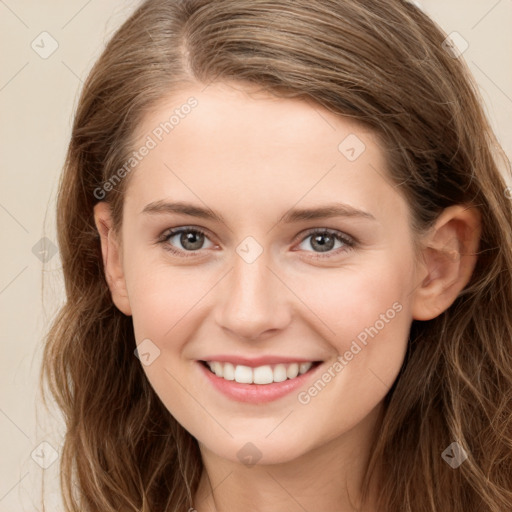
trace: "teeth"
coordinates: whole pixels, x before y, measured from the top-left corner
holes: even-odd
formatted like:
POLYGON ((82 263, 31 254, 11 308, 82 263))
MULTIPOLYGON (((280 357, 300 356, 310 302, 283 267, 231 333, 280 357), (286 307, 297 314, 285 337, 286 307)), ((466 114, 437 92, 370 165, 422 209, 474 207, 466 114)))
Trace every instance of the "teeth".
POLYGON ((253 382, 257 384, 267 384, 272 383, 274 378, 273 373, 271 366, 265 366, 257 367, 253 369, 253 382))
POLYGON ((292 379, 307 372, 312 366, 313 362, 270 365, 266 365, 254 368, 242 365, 234 365, 230 363, 224 363, 217 361, 208 361, 207 364, 212 372, 226 380, 235 381, 239 383, 253 384, 269 384, 275 382, 282 382, 288 379, 292 379))
POLYGON ((290 364, 287 370, 287 378, 291 379, 297 377, 297 376, 299 373, 299 365, 296 363, 290 364))
POLYGON ((234 372, 235 380, 236 382, 241 383, 246 383, 250 384, 253 383, 253 373, 252 368, 245 366, 241 365, 237 365, 235 369, 235 374, 234 372))
POLYGON ((286 380, 287 378, 287 373, 286 375, 287 370, 284 364, 280 364, 276 365, 273 371, 274 378, 274 382, 282 382, 286 380))
POLYGON ((216 364, 221 366, 221 370, 218 375, 212 367, 211 369, 220 377, 222 377, 226 380, 234 380, 235 378, 235 373, 234 366, 230 363, 225 363, 223 366, 221 362, 216 364))
POLYGON ((305 373, 311 368, 312 364, 311 362, 306 362, 308 363, 300 363, 299 368, 299 374, 303 374, 305 373))
POLYGON ((218 362, 212 362, 213 366, 212 370, 213 370, 215 374, 222 377, 223 375, 223 370, 224 368, 222 364, 218 362))

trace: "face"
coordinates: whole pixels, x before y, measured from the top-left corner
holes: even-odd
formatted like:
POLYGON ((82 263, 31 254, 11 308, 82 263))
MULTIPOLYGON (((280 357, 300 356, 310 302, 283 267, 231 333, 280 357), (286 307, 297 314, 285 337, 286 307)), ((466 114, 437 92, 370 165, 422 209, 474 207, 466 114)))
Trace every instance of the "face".
POLYGON ((289 461, 353 431, 378 409, 402 366, 412 319, 411 301, 417 278, 408 204, 387 176, 383 149, 374 134, 351 121, 303 100, 276 98, 239 84, 195 85, 166 99, 146 117, 140 131, 139 146, 151 147, 131 173, 125 197, 120 254, 121 284, 127 294, 115 304, 132 317, 145 375, 168 410, 200 443, 219 456, 235 461, 251 455, 269 463, 289 461), (164 123, 175 113, 172 129, 164 123))

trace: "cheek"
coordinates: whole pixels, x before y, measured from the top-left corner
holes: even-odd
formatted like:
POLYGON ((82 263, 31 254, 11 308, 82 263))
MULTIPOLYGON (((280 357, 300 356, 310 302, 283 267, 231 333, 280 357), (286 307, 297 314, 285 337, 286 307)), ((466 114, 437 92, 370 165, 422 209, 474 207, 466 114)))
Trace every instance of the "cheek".
MULTIPOLYGON (((317 314, 318 318, 326 327, 331 344, 341 351, 347 347, 346 343, 373 326, 379 331, 390 331, 396 329, 401 324, 409 325, 410 318, 409 314, 414 267, 411 260, 405 255, 400 259, 391 254, 374 259, 368 264, 329 271, 328 278, 323 278, 317 273, 313 276, 290 276, 300 297, 317 314)), ((364 342, 364 333, 360 337, 364 342)))
POLYGON ((193 429, 197 418, 204 418, 204 411, 199 402, 192 400, 190 395, 184 390, 190 387, 187 383, 194 363, 183 359, 183 351, 203 320, 203 311, 205 295, 216 283, 211 271, 200 273, 197 269, 181 267, 172 268, 163 261, 150 261, 146 258, 136 258, 134 254, 128 265, 127 280, 135 338, 138 344, 147 348, 150 356, 148 363, 141 358, 143 369, 151 385, 166 407, 185 428, 193 429), (151 268, 151 272, 144 270, 151 268))
POLYGON ((321 329, 325 340, 333 349, 333 360, 336 364, 325 378, 332 393, 325 393, 325 398, 334 399, 335 395, 342 396, 355 392, 356 400, 353 405, 356 410, 359 403, 369 403, 384 396, 395 380, 404 360, 412 318, 410 306, 413 269, 412 258, 407 259, 407 254, 398 259, 391 254, 386 258, 380 258, 375 264, 353 269, 345 268, 336 273, 331 272, 328 282, 322 280, 322 286, 307 280, 303 281, 300 293, 309 307, 318 314, 317 331, 321 329))
POLYGON ((363 277, 345 280, 347 292, 338 295, 335 302, 331 303, 324 311, 329 316, 334 332, 339 334, 336 338, 341 339, 342 343, 332 342, 338 347, 340 352, 351 348, 346 343, 358 340, 364 347, 369 340, 378 337, 380 345, 391 350, 394 343, 401 345, 400 338, 396 338, 398 333, 403 331, 404 325, 407 329, 410 323, 408 314, 407 293, 408 288, 402 280, 401 276, 388 273, 385 277, 380 274, 375 275, 367 274, 363 277))
MULTIPOLYGON (((321 443, 328 442, 344 432, 350 431, 364 420, 383 400, 395 381, 402 366, 406 352, 411 321, 411 315, 408 300, 410 289, 410 280, 407 268, 402 265, 388 265, 385 272, 379 266, 372 269, 366 266, 364 275, 356 272, 340 274, 339 281, 332 279, 329 293, 308 293, 307 300, 312 309, 319 312, 321 319, 333 331, 324 338, 335 351, 333 358, 309 385, 297 395, 298 408, 294 417, 298 429, 295 433, 287 432, 287 436, 300 435, 300 426, 304 424, 317 433, 321 443)), ((311 446, 317 446, 316 440, 311 446)))
POLYGON ((126 277, 129 299, 132 310, 134 330, 137 341, 146 338, 154 339, 158 343, 169 337, 179 343, 180 337, 175 335, 187 322, 189 312, 196 309, 202 298, 213 285, 212 277, 208 271, 190 267, 170 267, 162 257, 149 259, 142 254, 134 254, 130 260, 126 262, 126 277))

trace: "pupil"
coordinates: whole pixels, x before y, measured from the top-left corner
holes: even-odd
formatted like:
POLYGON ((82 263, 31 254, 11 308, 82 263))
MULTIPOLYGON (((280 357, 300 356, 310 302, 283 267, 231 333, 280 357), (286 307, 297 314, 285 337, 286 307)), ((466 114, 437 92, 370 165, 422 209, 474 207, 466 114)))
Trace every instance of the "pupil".
POLYGON ((204 237, 202 234, 193 232, 183 232, 180 238, 180 242, 184 248, 191 250, 196 250, 202 247, 204 237))
POLYGON ((334 246, 334 238, 326 234, 320 234, 313 237, 311 245, 314 249, 316 244, 318 244, 316 248, 319 252, 325 252, 331 250, 334 246))

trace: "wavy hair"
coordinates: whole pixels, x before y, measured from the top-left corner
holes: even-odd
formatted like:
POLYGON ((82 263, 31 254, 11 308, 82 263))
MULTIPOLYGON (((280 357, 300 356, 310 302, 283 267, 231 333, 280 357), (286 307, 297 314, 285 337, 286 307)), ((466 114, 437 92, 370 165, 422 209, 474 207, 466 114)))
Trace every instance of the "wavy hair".
MULTIPOLYGON (((146 113, 165 97, 192 82, 237 81, 259 86, 278 97, 307 99, 335 113, 362 122, 381 138, 392 180, 408 201, 415 233, 430 228, 445 207, 464 203, 479 209, 483 221, 477 265, 470 281, 449 309, 430 321, 413 321, 406 357, 399 375, 385 399, 385 413, 373 446, 362 491, 364 497, 377 468, 385 470, 379 493, 379 512, 501 512, 512 509, 512 214, 507 185, 499 166, 509 177, 512 171, 483 111, 483 101, 465 62, 448 51, 443 30, 415 5, 399 0, 149 0, 141 4, 110 40, 88 76, 80 96, 58 194, 57 213, 58 238, 67 300, 53 321, 46 338, 41 380, 45 395, 51 394, 64 414, 66 429, 61 460, 61 488, 67 512, 160 511, 186 511, 191 504, 203 468, 197 442, 170 414, 151 387, 134 353, 135 343, 132 321, 114 306, 104 274, 99 236, 94 223, 93 207, 99 200, 95 191, 114 176, 132 154, 138 126, 146 113), (455 440, 467 451, 468 458, 456 471, 443 461, 441 452, 455 440)), ((111 203, 115 230, 121 227, 123 200, 128 178, 120 181, 102 199, 111 203)))

